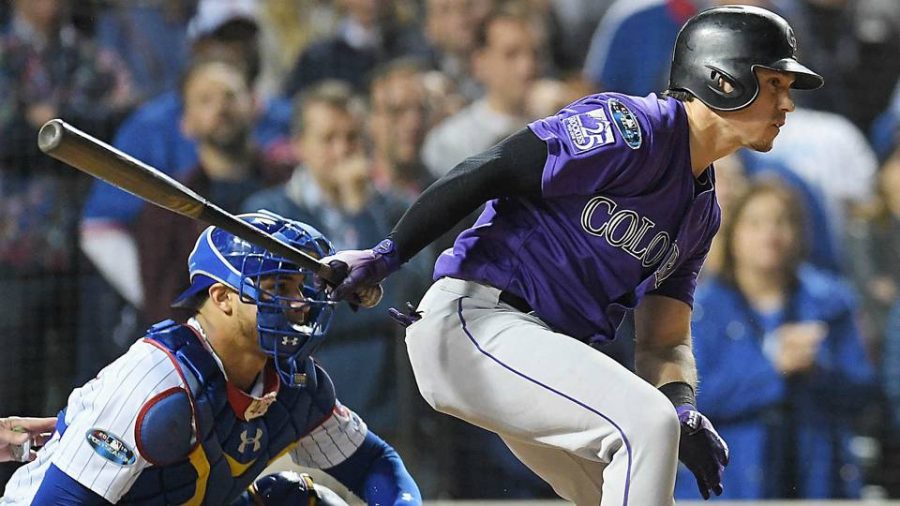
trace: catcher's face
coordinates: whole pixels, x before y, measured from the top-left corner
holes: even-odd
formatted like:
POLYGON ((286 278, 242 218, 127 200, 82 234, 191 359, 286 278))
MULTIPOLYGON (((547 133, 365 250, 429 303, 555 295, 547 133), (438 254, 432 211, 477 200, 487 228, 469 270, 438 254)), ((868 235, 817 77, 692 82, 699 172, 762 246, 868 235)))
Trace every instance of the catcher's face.
POLYGON ((739 137, 742 146, 761 152, 766 152, 772 149, 774 140, 785 123, 787 114, 795 110, 795 105, 791 95, 791 86, 795 79, 794 75, 790 73, 759 68, 756 72, 759 88, 759 92, 755 100, 747 107, 737 111, 722 113, 732 124, 736 133, 739 137))
POLYGON ((280 274, 276 276, 268 276, 261 279, 259 286, 261 292, 260 296, 262 301, 278 303, 291 323, 301 325, 307 322, 311 307, 304 293, 304 285, 306 278, 305 274, 299 273, 295 274, 280 274))

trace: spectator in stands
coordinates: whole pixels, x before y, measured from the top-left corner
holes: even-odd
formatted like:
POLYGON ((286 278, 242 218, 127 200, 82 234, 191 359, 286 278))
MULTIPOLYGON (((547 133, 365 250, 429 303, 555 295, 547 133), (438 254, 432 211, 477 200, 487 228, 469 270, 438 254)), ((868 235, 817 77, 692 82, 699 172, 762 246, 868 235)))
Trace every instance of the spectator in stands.
POLYGON ((881 360, 880 369, 885 397, 885 419, 887 423, 882 433, 881 464, 883 472, 881 482, 889 492, 889 497, 898 497, 900 493, 900 479, 895 471, 900 463, 900 297, 896 297, 886 323, 884 339, 880 355, 881 360))
POLYGON ((896 146, 900 145, 900 79, 898 79, 893 95, 887 109, 883 112, 875 119, 869 132, 869 139, 877 155, 883 160, 889 155, 896 146))
MULTIPOLYGON (((115 54, 98 48, 68 24, 68 2, 64 0, 14 0, 10 20, 0 39, 0 288, 4 294, 4 308, 0 315, 0 343, 4 352, 0 374, 0 406, 6 412, 53 413, 64 401, 71 379, 70 354, 78 306, 77 287, 78 268, 75 227, 87 177, 73 169, 65 168, 37 150, 37 131, 44 122, 58 116, 99 137, 106 137, 115 123, 132 104, 131 80, 115 54)), ((7 481, 9 468, 0 466, 0 483, 7 481)))
POLYGON ((586 96, 592 92, 586 82, 579 78, 563 80, 548 78, 543 78, 535 81, 528 91, 525 108, 526 116, 531 119, 539 119, 555 114, 566 106, 579 98, 586 96))
POLYGON ((798 107, 791 115, 791 120, 782 129, 772 150, 767 153, 743 152, 748 173, 752 175, 762 170, 773 169, 783 174, 786 180, 793 179, 808 203, 814 204, 816 209, 814 233, 810 239, 817 242, 809 248, 816 253, 817 264, 845 273, 848 266, 848 257, 844 240, 848 222, 859 207, 867 205, 873 199, 878 162, 863 133, 847 119, 837 114, 798 107))
POLYGON ((852 253, 850 257, 854 276, 863 295, 865 312, 875 343, 880 343, 883 337, 888 314, 900 296, 900 144, 882 165, 878 174, 876 194, 872 204, 854 219, 848 229, 848 247, 852 253))
MULTIPOLYGON (((241 69, 223 61, 198 62, 186 71, 182 86, 183 107, 182 128, 184 134, 198 144, 199 164, 182 178, 185 184, 229 212, 238 213, 244 200, 251 194, 262 188, 266 178, 265 162, 252 139, 254 114, 252 94, 241 69)), ((136 240, 142 285, 156 287, 144 294, 143 314, 145 322, 156 322, 173 317, 180 321, 192 315, 188 312, 180 313, 170 307, 170 303, 189 286, 182 271, 171 267, 173 262, 186 260, 205 225, 156 206, 144 206, 135 226, 134 235, 136 240)))
POLYGON ((478 27, 474 52, 471 59, 474 76, 485 86, 484 96, 436 126, 427 136, 423 150, 423 160, 433 176, 438 177, 468 156, 485 150, 498 140, 512 133, 528 120, 525 116, 526 99, 531 86, 539 74, 538 42, 529 17, 518 10, 501 9, 490 13, 478 27))
MULTIPOLYGON (((857 307, 851 288, 836 277, 803 264, 802 213, 796 196, 780 183, 767 181, 750 184, 748 191, 735 202, 720 234, 724 244, 724 261, 719 273, 707 278, 695 296, 693 331, 698 373, 703 382, 697 400, 730 445, 731 456, 723 498, 736 499, 806 498, 859 498, 861 477, 850 449, 854 415, 873 398, 875 374, 866 357, 854 317, 857 307)), ((677 498, 700 498, 689 472, 682 468, 676 485, 677 498)))
MULTIPOLYGON (((79 381, 87 381, 104 365, 122 353, 145 322, 139 321, 138 310, 143 306, 143 291, 138 269, 137 253, 131 229, 144 204, 141 200, 101 181, 95 181, 83 210, 80 232, 81 247, 98 273, 83 279, 83 294, 93 302, 79 318, 115 329, 113 337, 92 335, 79 337, 79 381)), ((174 88, 145 104, 126 120, 115 136, 113 145, 133 156, 176 177, 198 165, 197 144, 182 133, 181 126, 183 107, 179 91, 174 88)), ((244 69, 248 83, 254 84, 260 67, 256 0, 201 0, 197 13, 189 24, 188 32, 192 62, 225 59, 244 69)), ((290 114, 289 101, 269 100, 259 104, 255 118, 254 139, 267 158, 287 136, 290 114)))
POLYGON ((631 0, 616 0, 607 10, 593 35, 584 64, 584 76, 599 89, 617 91, 628 94, 641 95, 666 89, 668 80, 668 70, 678 30, 688 19, 698 12, 699 0, 650 0, 638 2, 631 0))
POLYGON ((114 0, 100 10, 95 29, 95 36, 100 46, 118 52, 126 64, 134 80, 135 92, 141 101, 151 98, 167 90, 175 88, 186 64, 187 56, 187 42, 186 37, 187 25, 196 7, 196 0, 160 0, 152 2, 131 2, 123 0, 114 0))
MULTIPOLYGON (((738 154, 732 154, 715 162, 715 182, 716 198, 722 212, 723 219, 728 219, 732 212, 733 205, 746 190, 749 180, 745 167, 738 154)), ((712 239, 713 240, 706 260, 700 273, 700 279, 719 273, 722 266, 724 254, 724 246, 721 233, 712 239)))
POLYGON ((479 17, 481 13, 474 0, 426 0, 422 30, 423 40, 419 48, 412 55, 421 59, 431 68, 438 70, 451 79, 457 89, 471 100, 477 98, 482 89, 473 78, 470 67, 471 57, 475 42, 475 31, 481 21, 479 17))
POLYGON ((261 23, 264 28, 262 34, 263 59, 268 71, 263 73, 260 85, 270 95, 281 94, 289 76, 302 52, 312 43, 331 37, 335 32, 341 17, 335 2, 318 0, 263 0, 261 4, 261 23))
POLYGON ((401 196, 409 197, 410 203, 434 180, 422 162, 421 151, 428 124, 428 105, 423 72, 415 61, 408 59, 400 59, 387 64, 375 71, 370 88, 369 98, 370 110, 368 121, 368 135, 372 145, 372 177, 375 184, 381 191, 395 191, 401 196))
MULTIPOLYGON (((327 235, 338 249, 357 248, 376 240, 390 232, 390 226, 406 209, 406 201, 375 189, 371 183, 371 163, 364 154, 364 126, 360 100, 346 83, 338 81, 324 81, 300 95, 295 110, 292 143, 301 162, 287 183, 253 194, 244 204, 244 211, 266 209, 286 217, 308 223, 327 235)), ((346 304, 338 307, 330 329, 330 339, 317 350, 316 357, 328 370, 338 389, 351 397, 345 400, 366 414, 366 421, 380 433, 397 435, 398 419, 396 360, 406 355, 395 352, 402 343, 397 337, 400 327, 384 316, 387 307, 418 299, 425 290, 430 266, 422 261, 414 261, 410 268, 396 283, 385 285, 385 299, 373 310, 352 314, 346 304)))
POLYGON ((896 144, 893 153, 889 155, 881 167, 876 199, 866 214, 858 217, 849 229, 847 245, 854 247, 851 257, 857 284, 863 294, 865 320, 872 336, 871 355, 879 361, 882 385, 885 394, 884 415, 885 424, 881 428, 882 442, 880 466, 883 471, 878 482, 887 488, 891 497, 897 497, 900 492, 900 479, 894 471, 900 464, 900 144, 896 144))
POLYGON ((334 36, 313 43, 304 50, 285 83, 284 94, 292 97, 320 81, 333 79, 347 81, 357 93, 365 90, 368 84, 369 73, 380 64, 416 51, 421 41, 414 26, 398 19, 395 3, 382 0, 341 0, 338 4, 344 13, 334 36))
POLYGON ((579 72, 582 70, 592 37, 599 23, 615 0, 549 0, 560 26, 565 28, 560 34, 560 51, 564 56, 563 71, 574 70, 579 72))
POLYGON ((827 84, 820 93, 808 95, 802 106, 841 114, 862 130, 868 130, 872 121, 888 105, 892 91, 900 73, 900 39, 900 2, 879 0, 800 0, 792 2, 786 15, 796 30, 798 39, 804 41, 799 49, 805 61, 810 61, 814 68, 822 68, 822 74, 827 84))

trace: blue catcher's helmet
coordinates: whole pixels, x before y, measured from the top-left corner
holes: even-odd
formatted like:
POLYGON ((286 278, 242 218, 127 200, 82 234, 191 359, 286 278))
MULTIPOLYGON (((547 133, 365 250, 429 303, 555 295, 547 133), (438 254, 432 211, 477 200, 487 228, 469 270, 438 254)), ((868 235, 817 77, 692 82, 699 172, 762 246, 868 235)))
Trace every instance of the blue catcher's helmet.
MULTIPOLYGON (((301 268, 290 261, 216 227, 209 227, 201 233, 188 260, 191 287, 172 303, 173 307, 197 308, 213 283, 220 282, 236 290, 243 301, 257 305, 257 326, 260 346, 265 353, 272 358, 280 377, 291 387, 303 384, 304 374, 311 370, 307 358, 324 338, 332 317, 335 302, 330 301, 325 291, 325 284, 310 270, 301 268), (261 280, 271 278, 275 281, 265 286, 283 286, 287 276, 302 274, 302 286, 292 292, 296 297, 278 290, 264 288, 261 280)), ((295 220, 289 220, 268 210, 237 216, 256 227, 317 258, 321 258, 334 253, 332 244, 315 228, 295 220)))

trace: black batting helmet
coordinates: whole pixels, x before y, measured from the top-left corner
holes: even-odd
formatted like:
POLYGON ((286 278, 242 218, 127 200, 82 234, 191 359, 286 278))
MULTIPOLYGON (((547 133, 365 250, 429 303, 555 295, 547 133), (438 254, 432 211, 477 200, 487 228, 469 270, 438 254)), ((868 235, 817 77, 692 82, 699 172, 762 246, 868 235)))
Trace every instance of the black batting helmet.
POLYGON ((738 110, 751 104, 760 91, 754 71, 757 67, 794 73, 796 77, 792 87, 798 89, 815 89, 823 85, 823 78, 796 60, 797 43, 792 28, 782 17, 765 9, 748 6, 724 6, 703 11, 687 21, 677 36, 670 73, 669 89, 689 92, 709 107, 723 111, 738 110))

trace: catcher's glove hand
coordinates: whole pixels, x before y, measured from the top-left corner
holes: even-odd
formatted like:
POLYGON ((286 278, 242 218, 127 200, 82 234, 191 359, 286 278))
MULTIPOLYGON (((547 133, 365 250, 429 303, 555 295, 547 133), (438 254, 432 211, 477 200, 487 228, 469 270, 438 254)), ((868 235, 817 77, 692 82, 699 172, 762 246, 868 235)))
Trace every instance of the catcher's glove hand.
POLYGON ((290 471, 270 474, 259 478, 249 487, 247 494, 250 501, 248 504, 259 506, 348 506, 346 502, 328 488, 314 483, 312 478, 307 474, 300 474, 290 471))

